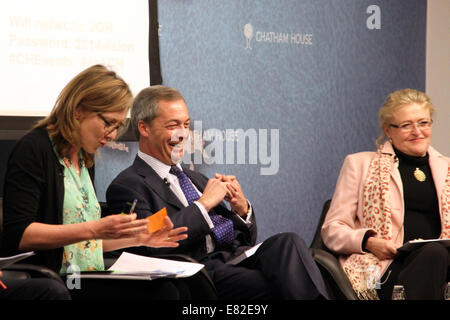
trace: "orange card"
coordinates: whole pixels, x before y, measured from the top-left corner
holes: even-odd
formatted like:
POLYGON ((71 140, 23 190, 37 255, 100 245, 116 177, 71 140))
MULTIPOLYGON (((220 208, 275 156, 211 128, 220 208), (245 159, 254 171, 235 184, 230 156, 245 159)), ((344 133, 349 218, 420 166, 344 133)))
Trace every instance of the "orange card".
POLYGON ((149 233, 152 233, 159 230, 165 226, 164 218, 167 216, 167 211, 165 206, 164 208, 160 210, 156 213, 146 218, 149 222, 148 223, 148 229, 149 233))

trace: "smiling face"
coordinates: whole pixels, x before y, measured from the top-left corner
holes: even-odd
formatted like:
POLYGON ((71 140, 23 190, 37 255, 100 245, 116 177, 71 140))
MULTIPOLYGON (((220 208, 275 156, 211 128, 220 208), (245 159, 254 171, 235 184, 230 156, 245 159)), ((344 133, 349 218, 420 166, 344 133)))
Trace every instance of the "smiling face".
POLYGON ((121 111, 100 113, 84 111, 80 111, 80 128, 81 148, 90 154, 94 154, 98 148, 103 148, 108 141, 115 139, 117 132, 116 128, 125 120, 127 110, 125 109, 121 111))
POLYGON ((190 117, 184 100, 177 100, 173 101, 165 100, 158 101, 158 116, 154 118, 150 124, 140 121, 138 126, 141 138, 140 141, 140 150, 168 165, 173 165, 179 162, 182 158, 184 154, 184 148, 189 135, 190 117))
POLYGON ((386 125, 384 129, 386 136, 392 139, 392 145, 400 151, 408 155, 415 156, 425 156, 431 142, 432 130, 432 126, 418 127, 417 124, 422 121, 431 121, 430 111, 424 105, 413 103, 404 106, 393 113, 391 123, 399 127, 412 122, 413 126, 411 130, 406 130, 386 125))

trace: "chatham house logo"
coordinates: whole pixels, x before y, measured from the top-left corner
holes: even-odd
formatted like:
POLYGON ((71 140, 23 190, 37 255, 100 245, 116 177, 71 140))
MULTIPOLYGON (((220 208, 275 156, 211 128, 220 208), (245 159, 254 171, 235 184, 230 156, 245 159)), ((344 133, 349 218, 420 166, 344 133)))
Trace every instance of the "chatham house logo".
POLYGON ((252 24, 248 23, 244 26, 244 35, 246 39, 246 45, 245 49, 252 49, 251 46, 251 41, 253 37, 253 28, 252 24))
POLYGON ((254 26, 250 23, 244 24, 243 33, 246 41, 245 46, 245 50, 252 50, 252 43, 258 42, 257 43, 277 45, 305 46, 313 46, 313 33, 292 32, 294 31, 287 32, 260 30, 255 30, 254 26))

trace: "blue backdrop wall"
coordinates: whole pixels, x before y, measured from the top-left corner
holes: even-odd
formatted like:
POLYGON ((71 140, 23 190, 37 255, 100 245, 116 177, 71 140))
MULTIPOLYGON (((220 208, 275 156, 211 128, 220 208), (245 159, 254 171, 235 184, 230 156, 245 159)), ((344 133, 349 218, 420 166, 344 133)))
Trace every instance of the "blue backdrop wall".
MULTIPOLYGON (((165 0, 158 3, 160 52, 163 84, 176 88, 184 95, 193 121, 194 147, 183 161, 210 177, 216 172, 236 175, 246 195, 255 208, 260 242, 276 232, 291 231, 299 233, 308 243, 312 240, 323 202, 332 196, 339 170, 346 154, 373 149, 378 135, 377 112, 388 93, 400 88, 408 87, 425 90, 426 0, 283 0, 237 1, 204 0, 188 1, 165 0)), ((137 142, 126 142, 101 151, 102 160, 97 161, 96 183, 99 199, 104 200, 105 189, 114 176, 133 161, 137 148, 137 142)))

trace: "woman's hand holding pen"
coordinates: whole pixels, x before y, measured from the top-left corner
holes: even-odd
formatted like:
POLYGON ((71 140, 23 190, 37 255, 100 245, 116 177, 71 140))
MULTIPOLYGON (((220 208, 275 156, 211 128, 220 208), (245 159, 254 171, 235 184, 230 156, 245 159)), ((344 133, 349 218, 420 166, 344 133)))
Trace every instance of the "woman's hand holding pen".
POLYGON ((87 222, 89 228, 92 233, 92 239, 113 239, 128 238, 136 236, 138 234, 147 232, 147 220, 143 219, 136 219, 137 215, 134 213, 125 215, 121 214, 111 215, 100 219, 96 221, 91 221, 87 222))
POLYGON ((142 245, 156 248, 163 247, 178 247, 179 245, 178 241, 186 239, 188 235, 184 233, 189 228, 185 227, 173 228, 173 224, 169 217, 165 216, 165 226, 161 229, 152 233, 143 232, 138 235, 138 239, 139 245, 142 245))
POLYGON ((144 219, 136 219, 137 215, 134 213, 124 215, 122 214, 111 215, 100 219, 96 221, 87 222, 92 234, 92 239, 101 239, 105 240, 118 239, 134 239, 133 241, 135 246, 164 247, 178 247, 178 241, 188 238, 186 233, 188 227, 173 228, 173 224, 169 217, 165 217, 165 226, 161 229, 152 233, 148 233, 148 220, 144 219))

